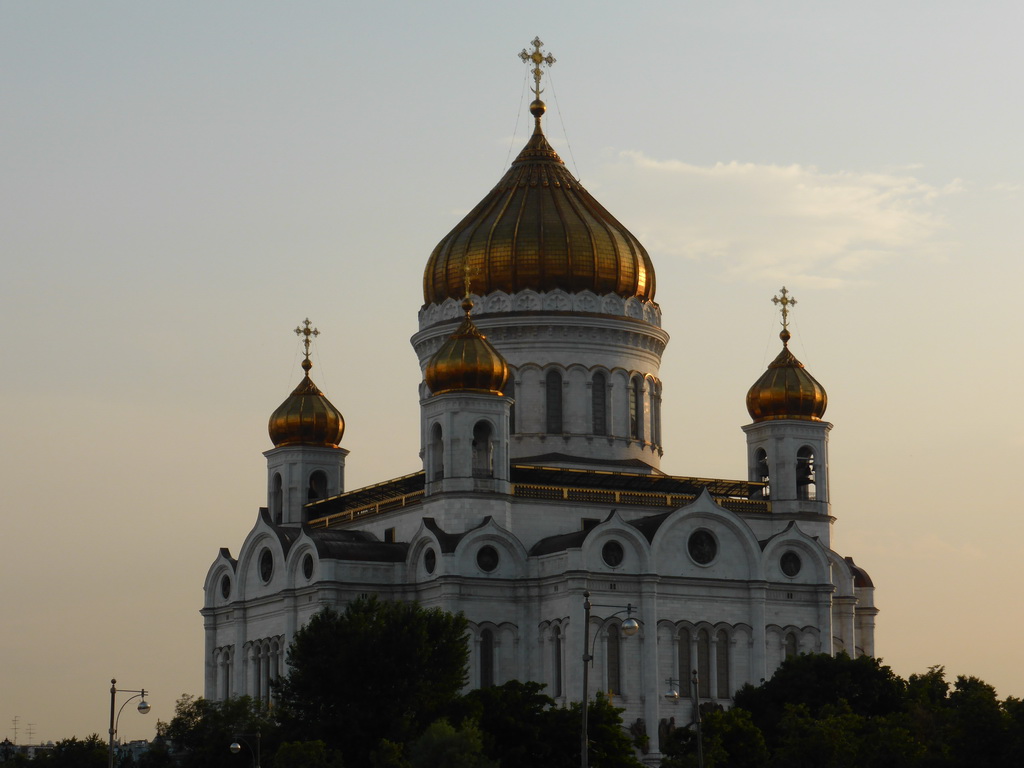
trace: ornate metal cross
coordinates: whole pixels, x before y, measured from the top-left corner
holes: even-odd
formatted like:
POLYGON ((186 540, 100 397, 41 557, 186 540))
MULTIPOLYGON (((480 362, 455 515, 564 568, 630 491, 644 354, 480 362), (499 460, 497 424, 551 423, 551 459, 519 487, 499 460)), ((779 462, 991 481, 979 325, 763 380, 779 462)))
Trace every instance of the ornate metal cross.
POLYGON ((523 62, 532 64, 533 68, 532 73, 535 81, 534 90, 535 99, 540 99, 540 95, 542 91, 540 84, 542 76, 542 65, 546 65, 550 68, 557 60, 551 55, 542 53, 541 48, 543 44, 539 37, 535 37, 531 44, 535 49, 531 52, 524 48, 519 55, 523 62))
POLYGON ((795 298, 790 298, 788 294, 789 293, 785 286, 780 289, 781 297, 777 296, 772 298, 772 302, 781 307, 783 329, 788 329, 788 321, 789 307, 794 306, 797 302, 795 298))
POLYGON ((310 359, 310 351, 311 337, 317 337, 320 333, 318 329, 312 328, 310 320, 306 318, 301 325, 293 331, 299 336, 304 336, 303 342, 305 350, 304 354, 307 361, 310 359))

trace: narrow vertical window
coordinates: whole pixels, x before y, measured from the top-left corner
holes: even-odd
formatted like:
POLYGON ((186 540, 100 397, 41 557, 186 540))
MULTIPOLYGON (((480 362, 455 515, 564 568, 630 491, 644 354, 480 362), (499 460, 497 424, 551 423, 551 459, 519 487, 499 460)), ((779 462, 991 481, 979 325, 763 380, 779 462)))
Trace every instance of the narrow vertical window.
POLYGON ((807 445, 799 449, 797 456, 796 473, 797 498, 803 500, 814 500, 816 496, 816 470, 813 450, 807 445))
POLYGON ((546 430, 548 434, 563 434, 563 402, 562 377, 559 372, 552 370, 547 373, 545 381, 546 387, 546 430))
POLYGON ((639 440, 643 440, 643 387, 642 380, 638 376, 633 378, 630 385, 629 398, 630 420, 630 437, 639 440))
POLYGON ((651 442, 657 446, 661 446, 661 385, 652 381, 651 386, 651 442))
POLYGON ((599 372, 594 374, 592 381, 592 434, 597 435, 607 435, 607 379, 604 373, 599 372))
POLYGON ((710 698, 711 694, 710 689, 710 637, 708 631, 703 629, 698 632, 697 641, 697 667, 699 680, 698 687, 698 696, 701 698, 710 698))
POLYGON ((695 668, 692 663, 691 654, 692 650, 691 645, 691 636, 689 630, 684 628, 679 631, 678 642, 678 662, 679 692, 684 696, 691 696, 692 692, 689 687, 692 674, 695 668))
POLYGON ((552 693, 555 698, 561 697, 563 693, 562 646, 562 640, 560 628, 555 627, 552 636, 552 693))
POLYGON ((327 498, 327 476, 323 471, 317 470, 310 475, 307 496, 309 501, 327 498))
POLYGON ((716 636, 717 699, 727 699, 731 697, 731 693, 729 676, 730 648, 730 642, 729 637, 725 630, 720 630, 716 636))
POLYGON ((480 421, 474 426, 472 448, 472 472, 474 477, 493 477, 493 445, 491 425, 485 421, 480 421))
POLYGON ((762 498, 770 498, 770 490, 769 467, 767 454, 764 449, 758 449, 755 454, 755 460, 754 479, 759 482, 766 484, 759 492, 762 498))
POLYGON ((793 632, 786 634, 785 641, 785 658, 787 659, 795 657, 798 655, 798 645, 796 636, 793 632))
POLYGON ((441 480, 444 476, 444 469, 443 446, 442 428, 439 424, 435 424, 432 429, 428 463, 429 475, 434 480, 441 480))
POLYGON ((275 523, 281 523, 283 515, 283 487, 282 478, 280 473, 275 473, 273 479, 271 495, 271 515, 275 523))
POLYGON ((493 633, 490 629, 486 629, 481 632, 480 639, 480 688, 493 686, 495 684, 494 675, 494 638, 493 633))
POLYGON ((515 387, 514 372, 510 369, 508 378, 503 392, 504 396, 511 401, 509 416, 509 433, 512 434, 516 433, 516 416, 515 393, 515 387))
POLYGON ((612 695, 621 695, 621 658, 620 631, 618 625, 611 625, 607 630, 607 692, 612 695))

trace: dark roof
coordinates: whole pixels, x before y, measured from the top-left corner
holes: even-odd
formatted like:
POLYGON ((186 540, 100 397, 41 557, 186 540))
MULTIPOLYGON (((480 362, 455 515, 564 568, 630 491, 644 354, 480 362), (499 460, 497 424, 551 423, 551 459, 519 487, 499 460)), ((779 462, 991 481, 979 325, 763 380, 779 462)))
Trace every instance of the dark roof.
POLYGON ((844 557, 845 560, 853 575, 855 587, 874 587, 873 582, 867 572, 863 569, 855 564, 852 557, 844 557))
POLYGON ((581 547, 584 541, 590 532, 590 530, 579 530, 571 533, 555 535, 540 540, 533 546, 529 552, 529 556, 540 556, 570 549, 575 549, 581 547))
POLYGON ((733 497, 749 499, 763 484, 739 481, 627 472, 607 470, 590 470, 517 463, 511 467, 511 482, 565 487, 572 486, 587 488, 698 496, 706 488, 715 497, 733 497))
POLYGON ((422 522, 427 529, 431 531, 438 540, 442 553, 450 553, 454 552, 459 542, 468 532, 460 534, 453 534, 445 532, 438 526, 433 518, 423 518, 422 522))
POLYGON ((632 467, 659 475, 665 474, 640 459, 627 459, 623 460, 615 459, 583 458, 561 453, 554 452, 546 454, 521 458, 517 461, 517 465, 544 465, 561 463, 616 467, 632 467))
POLYGON ((306 528, 307 532, 315 542, 318 554, 321 558, 340 560, 378 562, 405 562, 409 543, 379 541, 372 534, 362 531, 334 528, 312 529, 306 528))

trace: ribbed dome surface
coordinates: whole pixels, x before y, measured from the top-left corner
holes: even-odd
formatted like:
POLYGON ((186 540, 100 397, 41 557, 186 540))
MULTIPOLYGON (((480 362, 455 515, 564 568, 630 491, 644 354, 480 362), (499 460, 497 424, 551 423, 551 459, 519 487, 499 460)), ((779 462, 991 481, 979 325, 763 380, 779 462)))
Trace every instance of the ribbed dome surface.
POLYGON ((428 362, 425 372, 425 382, 433 395, 455 391, 465 391, 501 394, 508 377, 508 365, 501 355, 476 328, 469 316, 473 303, 468 299, 463 302, 465 317, 457 330, 449 337, 428 362))
POLYGON ((755 422, 782 419, 820 420, 824 414, 827 406, 827 395, 822 385, 806 370, 804 366, 788 349, 789 332, 784 329, 780 336, 783 341, 783 349, 747 393, 746 402, 748 412, 755 422))
POLYGON ((543 103, 534 102, 535 133, 494 189, 440 242, 431 255, 424 273, 424 302, 429 304, 463 296, 465 274, 472 277, 473 292, 482 296, 497 290, 512 293, 527 289, 540 292, 561 289, 571 293, 585 291, 654 300, 656 275, 649 255, 636 238, 575 180, 544 136, 540 126, 543 103))
POLYGON ((275 447, 291 446, 338 447, 344 433, 345 423, 341 412, 326 398, 309 377, 310 362, 307 358, 302 364, 305 372, 304 378, 286 400, 274 411, 269 420, 268 430, 275 447))

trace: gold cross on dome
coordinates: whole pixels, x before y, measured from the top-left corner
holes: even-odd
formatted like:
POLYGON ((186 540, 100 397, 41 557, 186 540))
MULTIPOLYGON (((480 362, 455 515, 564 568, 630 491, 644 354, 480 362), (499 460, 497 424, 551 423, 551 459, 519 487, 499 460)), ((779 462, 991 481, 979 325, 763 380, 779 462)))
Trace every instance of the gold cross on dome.
POLYGON ((778 296, 772 297, 772 302, 781 307, 783 329, 788 329, 788 321, 789 307, 794 306, 797 302, 795 298, 790 298, 788 291, 784 285, 780 290, 781 298, 778 296))
POLYGON ((542 53, 541 48, 543 44, 539 37, 535 37, 531 44, 535 49, 531 52, 524 48, 520 53, 519 56, 524 63, 529 63, 533 65, 532 73, 534 78, 534 91, 535 99, 539 100, 542 90, 540 86, 542 75, 542 65, 546 65, 550 68, 557 60, 551 55, 542 53))
POLYGON ((310 351, 311 337, 315 338, 320 334, 319 330, 315 328, 311 328, 311 322, 307 317, 301 325, 297 327, 294 331, 296 335, 304 337, 303 342, 305 350, 305 359, 308 361, 310 357, 310 351))

